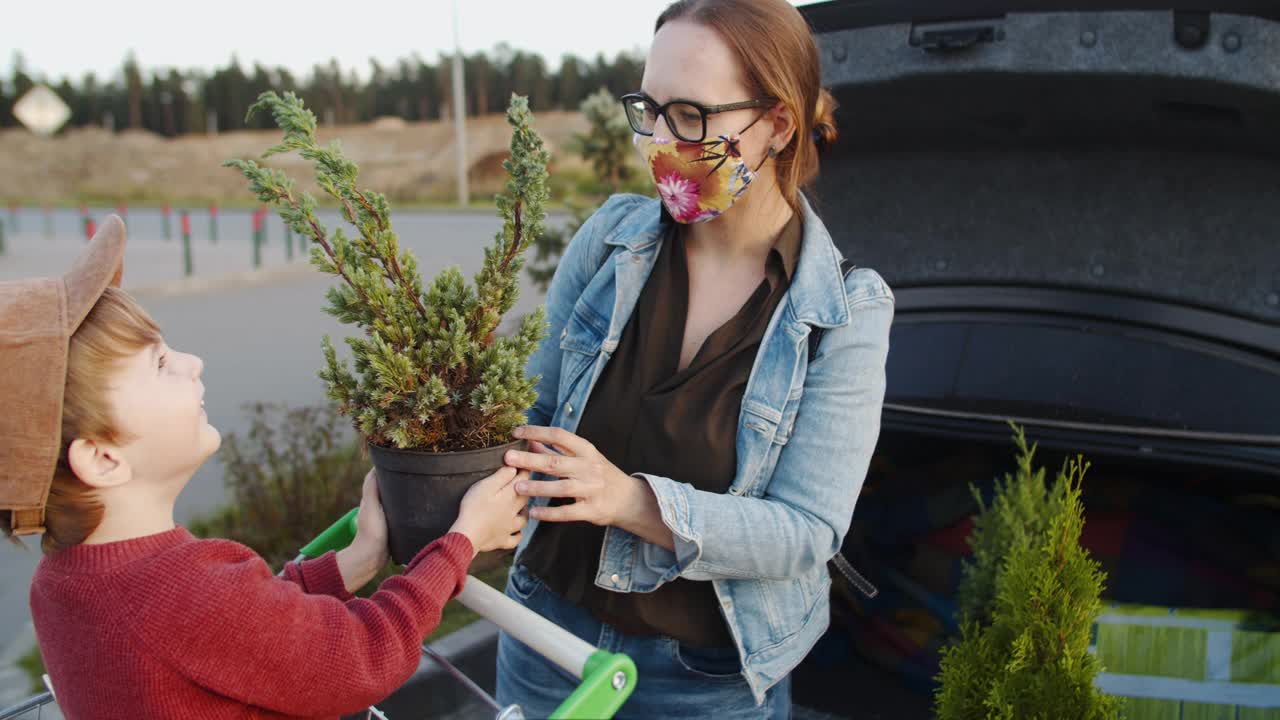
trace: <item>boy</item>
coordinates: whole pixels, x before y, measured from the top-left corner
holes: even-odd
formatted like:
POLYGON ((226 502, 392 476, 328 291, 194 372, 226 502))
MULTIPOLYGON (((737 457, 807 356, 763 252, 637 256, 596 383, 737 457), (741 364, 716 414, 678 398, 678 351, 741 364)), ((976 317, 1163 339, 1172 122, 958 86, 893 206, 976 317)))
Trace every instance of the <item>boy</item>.
POLYGON ((401 576, 386 580, 369 600, 351 596, 388 561, 387 532, 372 473, 365 479, 355 542, 342 551, 286 567, 283 579, 273 576, 265 562, 246 547, 225 540, 197 540, 172 520, 175 499, 199 466, 219 448, 220 437, 203 412, 202 360, 167 347, 154 321, 119 287, 125 246, 124 224, 112 215, 64 278, 0 283, 0 469, 0 525, 9 536, 41 532, 44 555, 32 583, 30 600, 38 641, 66 718, 249 718, 332 717, 361 710, 399 687, 419 665, 421 640, 438 624, 443 605, 460 591, 469 564, 478 552, 516 546, 524 522, 524 500, 513 491, 517 472, 506 467, 472 488, 450 533, 421 551, 401 576))

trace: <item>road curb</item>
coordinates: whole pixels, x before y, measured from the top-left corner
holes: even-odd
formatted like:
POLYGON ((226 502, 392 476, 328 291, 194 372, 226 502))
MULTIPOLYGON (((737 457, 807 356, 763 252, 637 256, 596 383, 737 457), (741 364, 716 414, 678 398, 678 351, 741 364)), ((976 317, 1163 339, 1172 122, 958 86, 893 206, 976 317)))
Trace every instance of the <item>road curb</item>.
POLYGON ((269 266, 267 268, 204 276, 198 276, 132 288, 128 288, 129 293, 138 299, 160 298, 190 295, 221 290, 228 290, 263 286, 312 274, 320 275, 320 272, 311 266, 309 259, 298 259, 286 264, 269 266))

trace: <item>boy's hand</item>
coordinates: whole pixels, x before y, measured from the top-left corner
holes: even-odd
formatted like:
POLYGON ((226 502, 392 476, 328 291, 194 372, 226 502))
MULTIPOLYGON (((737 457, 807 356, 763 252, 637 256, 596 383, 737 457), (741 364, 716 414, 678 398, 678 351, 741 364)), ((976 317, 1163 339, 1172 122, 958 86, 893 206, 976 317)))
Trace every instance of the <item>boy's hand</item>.
POLYGON ((529 472, 518 472, 512 467, 504 467, 471 487, 463 498, 459 515, 451 530, 465 535, 471 542, 475 553, 506 549, 514 549, 520 541, 520 534, 527 522, 527 499, 517 494, 514 489, 516 481, 529 480, 529 472))
POLYGON ((375 472, 371 469, 364 480, 361 502, 357 516, 357 533, 351 545, 337 553, 339 569, 348 592, 354 592, 369 582, 389 562, 388 533, 386 520, 378 493, 375 472))

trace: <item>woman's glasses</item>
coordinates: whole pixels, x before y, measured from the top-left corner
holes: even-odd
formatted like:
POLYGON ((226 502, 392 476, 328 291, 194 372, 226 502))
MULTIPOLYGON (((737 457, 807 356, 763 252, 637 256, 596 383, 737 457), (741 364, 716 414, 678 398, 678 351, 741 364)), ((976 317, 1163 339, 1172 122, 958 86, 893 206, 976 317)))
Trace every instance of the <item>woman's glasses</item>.
POLYGON ((689 142, 703 142, 706 136, 707 116, 729 111, 770 106, 778 102, 776 98, 762 98, 727 104, 707 106, 688 100, 674 100, 660 106, 650 97, 643 93, 630 93, 621 98, 630 125, 636 133, 652 137, 658 116, 664 117, 670 130, 678 139, 689 142))

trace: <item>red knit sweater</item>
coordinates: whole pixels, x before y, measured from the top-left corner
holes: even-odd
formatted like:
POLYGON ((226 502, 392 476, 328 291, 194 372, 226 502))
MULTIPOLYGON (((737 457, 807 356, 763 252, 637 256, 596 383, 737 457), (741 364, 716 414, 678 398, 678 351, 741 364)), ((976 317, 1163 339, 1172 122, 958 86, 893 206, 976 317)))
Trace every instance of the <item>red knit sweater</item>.
POLYGON ((356 712, 381 700, 406 681, 419 665, 421 642, 438 624, 442 607, 461 590, 473 550, 465 535, 450 534, 421 551, 403 575, 386 580, 370 599, 355 599, 345 590, 334 553, 287 568, 284 580, 273 575, 265 562, 250 549, 226 540, 197 540, 182 527, 161 534, 109 544, 76 546, 42 559, 33 580, 30 601, 38 640, 62 712, 68 720, 334 717, 356 712))

